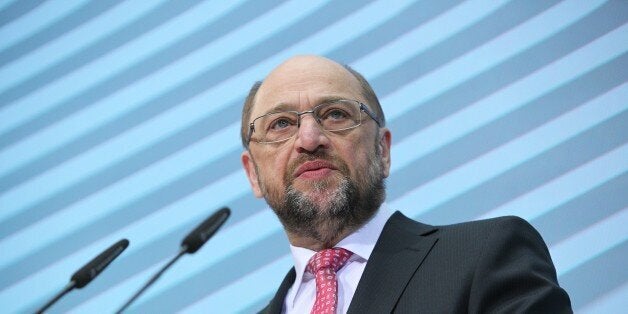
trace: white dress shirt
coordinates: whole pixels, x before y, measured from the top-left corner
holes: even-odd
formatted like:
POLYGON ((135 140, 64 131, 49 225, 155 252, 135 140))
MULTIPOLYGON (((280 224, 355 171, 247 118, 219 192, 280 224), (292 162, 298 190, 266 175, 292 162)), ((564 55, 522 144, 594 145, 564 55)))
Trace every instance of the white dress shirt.
MULTIPOLYGON (((368 260, 379 237, 386 223, 393 213, 384 203, 371 220, 359 229, 339 242, 335 247, 340 247, 353 252, 348 262, 337 272, 338 288, 338 304, 337 309, 338 313, 346 313, 368 260)), ((283 313, 310 313, 315 301, 316 291, 316 285, 314 276, 304 270, 310 259, 316 252, 308 249, 291 245, 290 249, 294 260, 296 275, 295 282, 288 292, 284 301, 283 313)))

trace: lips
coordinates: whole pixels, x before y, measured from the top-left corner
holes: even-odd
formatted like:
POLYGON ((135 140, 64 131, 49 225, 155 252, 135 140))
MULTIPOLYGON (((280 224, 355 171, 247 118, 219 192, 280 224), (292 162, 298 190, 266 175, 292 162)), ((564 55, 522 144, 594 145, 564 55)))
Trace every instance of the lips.
POLYGON ((327 161, 323 160, 316 160, 310 161, 304 163, 297 168, 294 174, 295 178, 305 174, 312 174, 316 173, 321 174, 327 171, 334 170, 338 169, 331 163, 327 161))

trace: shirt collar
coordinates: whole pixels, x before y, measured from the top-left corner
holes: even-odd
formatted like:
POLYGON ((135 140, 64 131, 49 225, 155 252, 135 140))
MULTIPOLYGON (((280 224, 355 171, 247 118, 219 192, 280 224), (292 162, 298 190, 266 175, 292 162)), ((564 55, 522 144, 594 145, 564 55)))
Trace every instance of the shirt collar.
MULTIPOLYGON (((371 219, 363 226, 340 241, 335 247, 341 247, 355 253, 349 260, 361 260, 367 262, 381 233, 386 223, 393 213, 385 204, 382 204, 379 209, 371 219)), ((305 248, 290 245, 291 254, 293 258, 295 267, 296 275, 295 281, 287 296, 288 302, 293 303, 301 284, 304 279, 305 271, 307 264, 316 251, 305 248)))

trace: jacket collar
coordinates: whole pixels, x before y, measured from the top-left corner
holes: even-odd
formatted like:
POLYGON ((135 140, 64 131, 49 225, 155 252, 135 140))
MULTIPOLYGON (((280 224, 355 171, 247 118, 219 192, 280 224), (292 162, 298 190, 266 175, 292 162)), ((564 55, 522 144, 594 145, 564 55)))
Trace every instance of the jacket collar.
MULTIPOLYGON (((434 227, 413 221, 397 211, 391 217, 386 224, 382 233, 375 246, 360 280, 349 308, 348 313, 363 313, 367 312, 384 313, 390 313, 393 309, 411 277, 418 268, 438 239, 435 233, 438 229, 434 227)), ((296 269, 292 268, 285 277, 275 295, 267 307, 260 312, 266 313, 281 313, 286 295, 296 278, 296 269)))
POLYGON ((409 281, 437 241, 438 237, 435 233, 438 229, 432 226, 419 223, 408 218, 398 211, 388 220, 362 275, 347 313, 391 313, 409 281))

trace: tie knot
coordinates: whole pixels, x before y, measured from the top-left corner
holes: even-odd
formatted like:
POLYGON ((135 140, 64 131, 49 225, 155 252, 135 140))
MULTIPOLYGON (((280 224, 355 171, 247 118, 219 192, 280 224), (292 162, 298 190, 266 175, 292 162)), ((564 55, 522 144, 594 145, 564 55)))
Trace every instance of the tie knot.
POLYGON ((333 273, 337 271, 345 265, 349 258, 353 253, 345 249, 341 248, 333 248, 329 249, 325 249, 318 252, 312 257, 308 263, 307 269, 310 273, 315 274, 321 270, 328 269, 333 270, 333 273))

